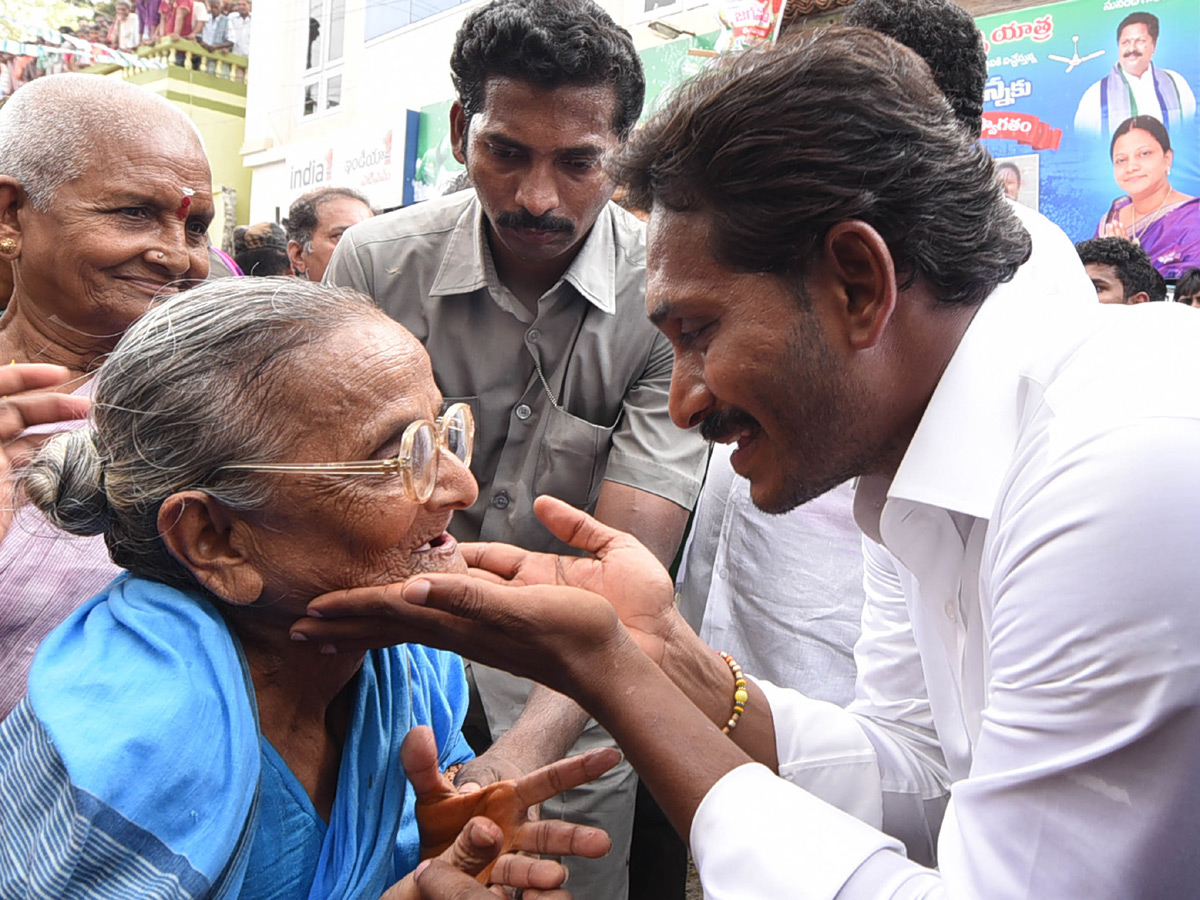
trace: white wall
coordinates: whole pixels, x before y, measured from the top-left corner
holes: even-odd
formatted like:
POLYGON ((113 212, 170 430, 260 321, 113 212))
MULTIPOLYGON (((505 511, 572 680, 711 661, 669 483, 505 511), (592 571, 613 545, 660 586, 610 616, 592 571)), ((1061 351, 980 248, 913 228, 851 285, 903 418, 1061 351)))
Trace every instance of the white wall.
MULTIPOLYGON (((274 220, 277 206, 286 214, 286 207, 298 192, 289 183, 288 156, 301 159, 310 151, 318 157, 327 144, 348 141, 348 136, 361 135, 365 145, 375 129, 390 128, 395 132, 394 152, 402 161, 404 112, 453 97, 448 64, 455 35, 464 17, 484 1, 467 3, 364 44, 365 14, 362 0, 347 0, 344 52, 342 105, 335 110, 302 117, 304 72, 308 30, 308 0, 255 0, 252 21, 251 57, 243 160, 253 173, 249 221, 274 220)), ((616 20, 630 28, 639 49, 662 41, 645 27, 642 0, 598 0, 616 20)), ((672 11, 657 17, 699 33, 717 28, 715 17, 705 0, 682 0, 672 11)))

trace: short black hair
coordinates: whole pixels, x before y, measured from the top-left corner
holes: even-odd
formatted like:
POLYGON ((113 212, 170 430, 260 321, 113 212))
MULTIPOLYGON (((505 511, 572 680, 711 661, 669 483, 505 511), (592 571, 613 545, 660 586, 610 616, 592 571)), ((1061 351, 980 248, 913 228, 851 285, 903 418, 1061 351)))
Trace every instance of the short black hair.
POLYGON ((269 276, 292 275, 291 265, 287 253, 271 245, 243 250, 235 256, 235 261, 246 276, 265 277, 269 276))
POLYGON ((1160 145, 1164 153, 1171 150, 1169 134, 1162 122, 1150 115, 1138 115, 1128 118, 1120 123, 1114 131, 1110 145, 1110 159, 1115 147, 1116 140, 1135 128, 1149 133, 1160 145))
POLYGON ((1031 240, 1003 197, 992 158, 974 135, 966 134, 920 56, 880 33, 858 28, 834 27, 782 40, 776 49, 748 51, 686 83, 661 112, 636 132, 613 162, 618 180, 628 186, 630 203, 640 209, 664 208, 712 214, 712 257, 734 270, 772 273, 791 280, 802 276, 819 253, 828 230, 842 220, 861 219, 877 231, 889 247, 903 289, 922 277, 941 303, 981 303, 998 284, 1009 281, 1031 253, 1031 240))
POLYGON ((976 137, 981 133, 985 86, 988 78, 986 53, 981 32, 969 12, 949 0, 856 0, 841 19, 844 25, 867 28, 882 33, 911 49, 925 60, 938 86, 946 96, 960 122, 976 137))
POLYGON ((1165 281, 1155 268, 1145 250, 1138 245, 1124 238, 1114 237, 1099 237, 1076 243, 1076 250, 1083 264, 1109 265, 1114 268, 1122 285, 1126 300, 1139 292, 1145 292, 1152 301, 1165 301, 1167 292, 1165 281))
POLYGON ((458 31, 450 62, 452 79, 467 122, 484 107, 488 78, 509 76, 549 90, 564 85, 592 86, 612 85, 616 98, 613 129, 622 140, 627 137, 641 114, 646 90, 642 66, 629 32, 617 25, 607 13, 592 0, 495 0, 469 14, 458 31))
POLYGON ((1179 279, 1175 288, 1175 300, 1181 300, 1185 297, 1200 296, 1200 268, 1190 268, 1179 279))
POLYGON ((1118 25, 1116 35, 1118 42, 1124 29, 1128 26, 1134 24, 1141 24, 1145 25, 1153 41, 1157 43, 1159 35, 1159 19, 1155 15, 1144 12, 1135 12, 1126 16, 1118 25))
POLYGON ((290 206, 287 218, 283 222, 286 232, 287 241, 296 241, 305 252, 311 252, 311 242, 319 221, 318 211, 321 204, 333 199, 346 199, 357 200, 370 209, 370 202, 360 193, 348 187, 323 187, 307 193, 296 199, 290 206))
POLYGON ((1014 163, 1007 161, 1002 161, 997 164, 996 168, 998 174, 1004 171, 1011 171, 1016 174, 1018 183, 1021 183, 1023 180, 1020 168, 1014 163))

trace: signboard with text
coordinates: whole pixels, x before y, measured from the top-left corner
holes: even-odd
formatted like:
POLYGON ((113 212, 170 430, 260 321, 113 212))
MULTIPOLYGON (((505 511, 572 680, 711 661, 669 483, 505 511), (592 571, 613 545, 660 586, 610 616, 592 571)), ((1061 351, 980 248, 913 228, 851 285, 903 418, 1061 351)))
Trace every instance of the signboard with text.
POLYGON ((1077 241, 1107 232, 1138 239, 1166 277, 1175 277, 1190 265, 1200 266, 1200 201, 1186 202, 1200 193, 1200 119, 1196 117, 1195 96, 1200 90, 1200 4, 1194 0, 1071 0, 977 19, 988 55, 983 142, 1001 164, 1001 175, 1018 200, 1039 209, 1077 241))

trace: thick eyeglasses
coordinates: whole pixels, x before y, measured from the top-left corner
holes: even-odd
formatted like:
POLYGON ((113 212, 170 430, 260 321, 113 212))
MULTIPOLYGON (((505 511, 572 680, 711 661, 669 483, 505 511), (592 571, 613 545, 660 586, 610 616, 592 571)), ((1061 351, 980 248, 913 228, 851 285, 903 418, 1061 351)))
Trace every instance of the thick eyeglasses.
POLYGON ((436 422, 426 419, 417 420, 408 425, 402 436, 399 453, 391 459, 326 463, 232 464, 223 466, 217 471, 232 470, 266 472, 301 472, 344 476, 373 475, 377 476, 400 475, 409 497, 419 503, 426 503, 432 495, 437 482, 440 450, 444 448, 466 466, 470 465, 473 449, 475 426, 470 407, 463 403, 455 403, 436 422))

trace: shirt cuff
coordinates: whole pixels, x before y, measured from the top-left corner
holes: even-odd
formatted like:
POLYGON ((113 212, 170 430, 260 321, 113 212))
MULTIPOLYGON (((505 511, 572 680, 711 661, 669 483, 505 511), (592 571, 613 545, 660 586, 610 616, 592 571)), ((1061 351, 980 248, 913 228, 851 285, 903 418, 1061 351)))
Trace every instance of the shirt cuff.
POLYGON ((853 715, 835 704, 810 698, 795 690, 777 686, 767 681, 755 679, 756 683, 763 692, 771 710, 776 739, 776 749, 780 776, 826 802, 876 828, 882 827, 882 786, 877 755, 874 746, 853 715))
POLYGON ((832 900, 866 860, 882 849, 903 854, 902 844, 776 776, 759 763, 749 763, 728 772, 706 793, 694 817, 690 833, 692 854, 707 898, 717 900, 786 897, 796 900, 832 900))

